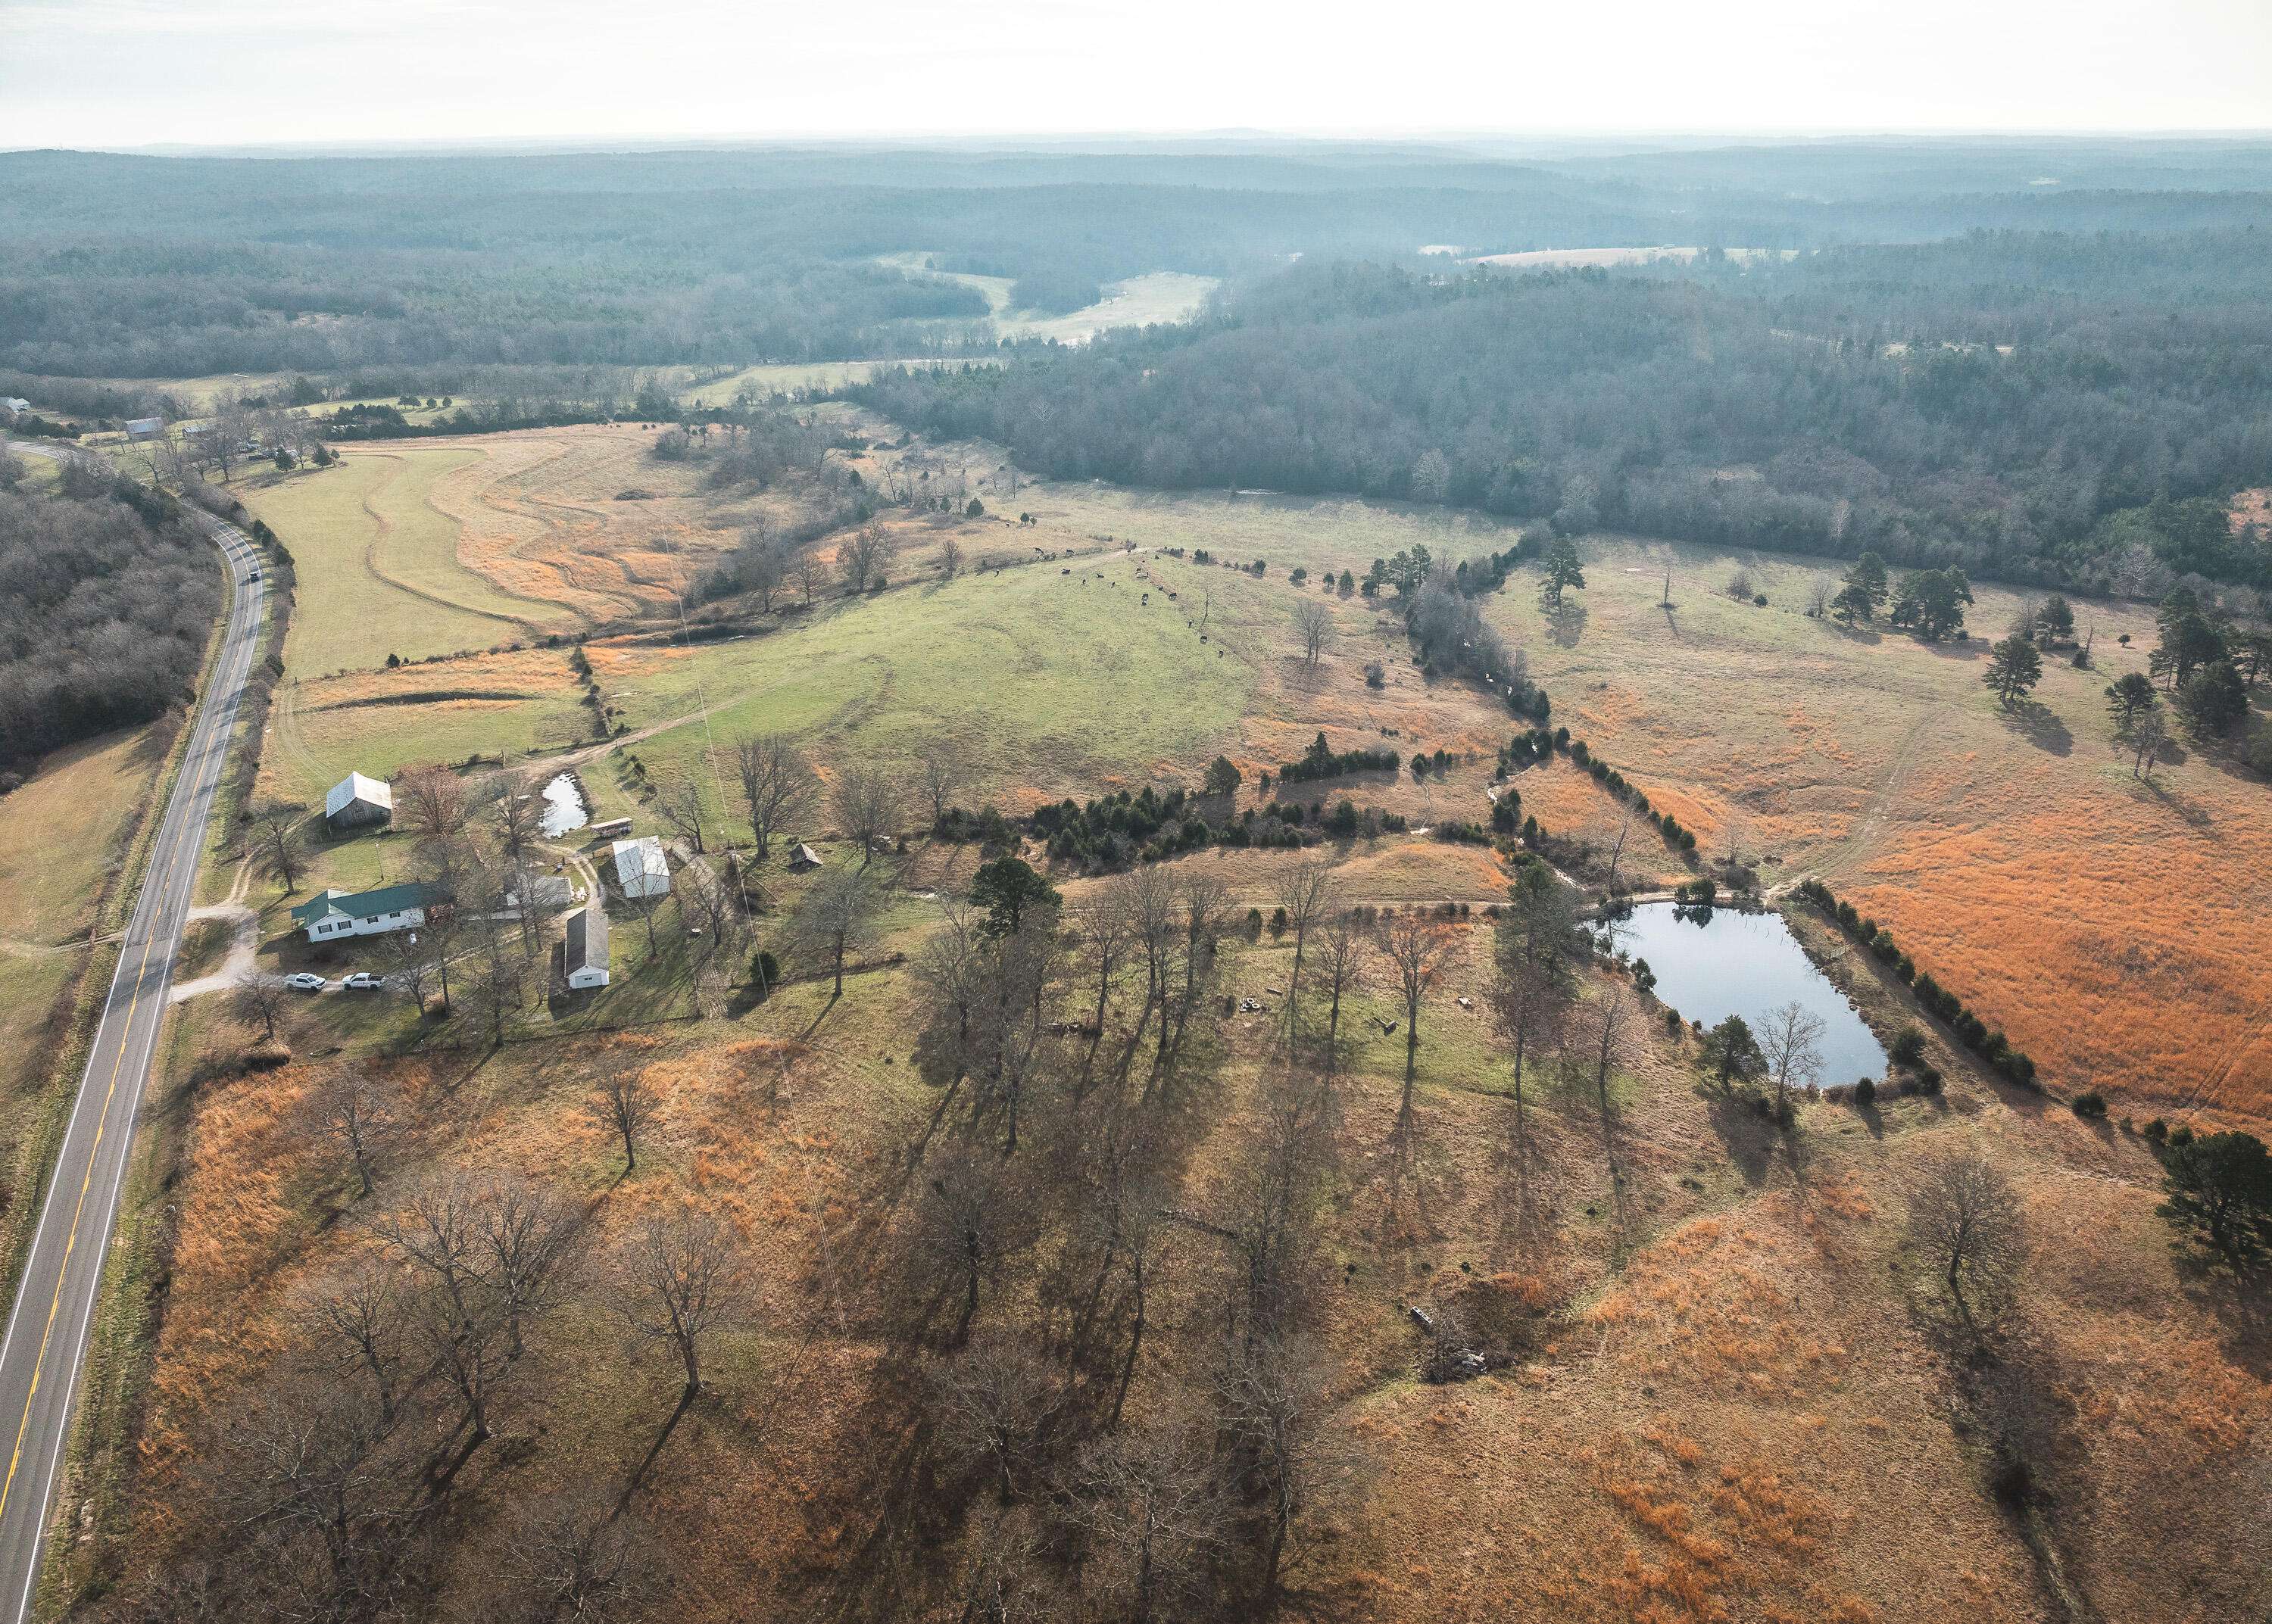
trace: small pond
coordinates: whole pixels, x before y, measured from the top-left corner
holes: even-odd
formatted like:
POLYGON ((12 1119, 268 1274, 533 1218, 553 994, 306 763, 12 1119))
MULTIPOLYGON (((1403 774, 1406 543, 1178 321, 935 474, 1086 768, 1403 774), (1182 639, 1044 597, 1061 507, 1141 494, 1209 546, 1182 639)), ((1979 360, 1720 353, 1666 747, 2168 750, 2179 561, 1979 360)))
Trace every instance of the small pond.
POLYGON ((546 806, 540 820, 542 834, 549 838, 557 838, 587 823, 588 813, 579 786, 572 774, 563 772, 546 782, 541 792, 546 806))
POLYGON ((1701 1021, 1708 1028, 1730 1014, 1740 1016, 1757 1031, 1768 1012, 1794 1000, 1824 1023, 1822 1084, 1848 1084, 1861 1077, 1883 1078, 1888 1064, 1885 1052, 1849 999, 1810 960, 1779 914, 1725 908, 1685 908, 1668 902, 1636 905, 1629 917, 1607 927, 1617 949, 1647 963, 1655 977, 1655 995, 1687 1019, 1701 1021))

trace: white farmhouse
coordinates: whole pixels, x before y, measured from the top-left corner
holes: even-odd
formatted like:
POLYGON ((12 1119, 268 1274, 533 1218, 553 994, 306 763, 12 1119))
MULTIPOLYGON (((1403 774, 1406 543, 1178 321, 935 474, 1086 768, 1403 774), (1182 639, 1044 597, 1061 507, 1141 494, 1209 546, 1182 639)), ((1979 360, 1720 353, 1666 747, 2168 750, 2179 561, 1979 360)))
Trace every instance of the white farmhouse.
POLYGON ((429 888, 415 881, 361 893, 326 890, 290 911, 295 927, 303 929, 311 942, 388 933, 424 924, 429 888))
POLYGON ((325 798, 325 821, 334 830, 390 823, 393 813, 390 785, 352 771, 347 778, 331 788, 325 798))
POLYGON ((667 895, 671 888, 670 874, 666 855, 658 837, 649 836, 615 842, 611 849, 618 885, 626 898, 640 899, 667 895))

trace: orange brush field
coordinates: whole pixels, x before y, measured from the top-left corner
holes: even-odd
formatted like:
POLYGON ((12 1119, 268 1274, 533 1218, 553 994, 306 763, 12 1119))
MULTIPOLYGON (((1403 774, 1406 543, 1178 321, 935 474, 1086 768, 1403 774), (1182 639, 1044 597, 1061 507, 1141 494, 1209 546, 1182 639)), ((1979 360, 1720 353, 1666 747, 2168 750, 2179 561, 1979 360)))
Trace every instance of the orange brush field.
MULTIPOLYGON (((2189 746, 2144 785, 2117 752, 2101 689, 2124 670, 2141 669, 2154 637, 2150 614, 2136 607, 2077 603, 2078 625, 2096 627, 2094 671, 2053 656, 2026 712, 2006 716, 1980 682, 1982 643, 1928 648, 1896 633, 1850 635, 1798 613, 1811 568, 1783 559, 1753 565, 1770 607, 1734 602, 1717 590, 1734 561, 1698 549, 1678 550, 1671 615, 1657 607, 1666 548, 1618 543, 1595 548, 1576 622, 1550 629, 1516 582, 1498 600, 1498 618, 1529 647, 1534 670, 1555 697, 1555 717, 1719 852, 1733 817, 1741 846, 1774 883, 1814 873, 1890 927, 1915 959, 2029 1051, 2059 1090, 2106 1089, 2149 1110, 2181 1106, 2259 1116, 2272 1109, 2272 913, 2262 902, 2272 871, 2272 803, 2262 783, 2189 746)), ((1526 810, 1578 816, 1590 786, 1558 762, 1518 777, 1526 810)), ((2009 592, 1982 585, 1967 619, 1976 634, 2001 635, 2019 600, 2009 592)))

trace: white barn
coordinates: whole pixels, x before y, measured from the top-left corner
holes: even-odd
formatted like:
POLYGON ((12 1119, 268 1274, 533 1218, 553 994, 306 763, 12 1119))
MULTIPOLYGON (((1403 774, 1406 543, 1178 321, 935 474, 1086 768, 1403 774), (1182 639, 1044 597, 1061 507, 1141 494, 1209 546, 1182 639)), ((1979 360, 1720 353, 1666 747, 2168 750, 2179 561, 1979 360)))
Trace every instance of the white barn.
POLYGON ((347 778, 331 788, 325 798, 325 821, 333 830, 391 823, 392 808, 390 785, 352 771, 347 778))
POLYGON ((627 898, 648 898, 668 894, 672 887, 667 857, 658 837, 647 836, 616 842, 611 848, 618 886, 627 898))

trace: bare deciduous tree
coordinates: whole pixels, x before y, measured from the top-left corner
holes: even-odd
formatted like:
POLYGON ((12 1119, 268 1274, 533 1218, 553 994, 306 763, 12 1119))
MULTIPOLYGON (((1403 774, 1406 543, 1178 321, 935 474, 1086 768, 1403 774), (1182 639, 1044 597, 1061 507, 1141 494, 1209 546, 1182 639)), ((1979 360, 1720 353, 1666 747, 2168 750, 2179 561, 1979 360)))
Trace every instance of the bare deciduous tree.
POLYGON ((788 570, 789 577, 798 588, 803 606, 809 609, 816 598, 827 584, 827 569, 811 550, 798 552, 790 562, 788 570))
POLYGON ((274 1042, 278 1024, 294 994, 280 976, 258 972, 237 982, 229 995, 233 1011, 244 1024, 259 1026, 265 1041, 274 1042))
POLYGON ((841 996, 845 963, 868 939, 878 899, 871 883, 861 870, 831 868, 808 893, 798 909, 792 929, 801 955, 823 959, 833 976, 833 996, 841 996))
POLYGON ((926 1374, 931 1404, 947 1441, 961 1452, 983 1457, 990 1464, 998 1496, 1005 1504, 1016 1497, 1040 1445, 1064 1404, 1065 1396, 1052 1367, 1020 1335, 1004 1330, 980 1332, 956 1357, 936 1363, 926 1374))
POLYGON ((964 552, 956 537, 949 535, 941 543, 938 553, 939 564, 942 576, 950 581, 960 573, 964 562, 964 552))
POLYGON ((465 829, 467 815, 464 786, 457 775, 445 766, 431 764, 408 769, 393 780, 394 826, 422 842, 448 843, 455 840, 465 829))
POLYGON ((1775 1009, 1760 1018, 1756 1036, 1774 1086, 1777 1120, 1789 1122, 1790 1092, 1819 1083, 1824 1062, 1820 1044, 1826 1031, 1825 1023, 1794 1001, 1775 1009))
POLYGON ((368 1256, 342 1273, 314 1283, 303 1299, 299 1319, 310 1336, 317 1358, 370 1379, 381 1427, 391 1427, 396 1416, 406 1331, 404 1295, 392 1269, 368 1256))
POLYGON ((1338 1027, 1343 998, 1355 986, 1371 942, 1371 933, 1362 915, 1353 907, 1329 908, 1321 921, 1319 935, 1319 959, 1329 1001, 1326 1064, 1329 1076, 1338 1070, 1338 1027))
POLYGON ((769 855, 771 840, 809 808, 816 783, 808 763, 785 734, 772 733, 742 737, 736 741, 735 763, 751 827, 756 855, 761 859, 769 855))
POLYGON ((2026 1240, 2017 1194, 2004 1173, 1977 1151, 1940 1155, 1929 1163, 1909 1196, 1907 1235, 1931 1263, 1939 1287, 1967 1327, 1977 1330, 2008 1298, 2026 1255, 2026 1240))
POLYGON ((740 1309, 736 1240, 729 1226, 712 1215, 690 1210, 650 1217, 642 1225, 629 1248, 625 1270, 636 1287, 624 1307, 632 1327, 642 1337, 664 1346, 679 1363, 684 1377, 679 1405, 682 1411, 698 1397, 702 1385, 702 1355, 710 1340, 740 1309))
POLYGON ((856 596, 881 585, 897 554, 897 540, 879 525, 873 523, 862 526, 838 546, 839 568, 848 591, 856 596))
POLYGON ((366 1079, 347 1073, 335 1084, 325 1116, 325 1130, 339 1143, 359 1181, 360 1195, 368 1197, 373 1191, 377 1165, 393 1122, 366 1079))
POLYGON ((288 894, 294 890, 305 856, 304 827, 309 809, 303 805, 285 801, 269 801, 254 808, 249 815, 250 838, 262 868, 281 883, 288 894))
POLYGON ((1330 867, 1323 862, 1305 857, 1289 865, 1279 877, 1275 900, 1284 912, 1294 947, 1286 1002, 1286 1027, 1289 1047, 1298 1044, 1300 1033, 1299 1002, 1305 949, 1309 936, 1325 917, 1334 911, 1334 886, 1330 867))
POLYGON ((856 765, 843 770, 830 788, 830 803, 834 822, 846 838, 857 842, 862 849, 863 869, 871 859, 876 843, 892 833, 899 815, 899 797, 889 775, 878 766, 856 765))
POLYGON ((625 1149, 626 1175, 635 1169, 636 1137, 653 1115, 656 1104, 655 1095, 644 1080, 643 1069, 634 1064, 619 1064, 604 1075, 596 1086, 587 1107, 590 1115, 604 1129, 620 1136, 625 1149))
POLYGON ((1187 1617, 1186 1604, 1198 1600, 1209 1558, 1226 1538, 1229 1512, 1204 1450, 1172 1434, 1156 1430, 1137 1434, 1116 1433, 1089 1447, 1072 1473, 1070 1514, 1095 1535, 1113 1559, 1113 1579, 1126 1594, 1129 1616, 1138 1624, 1148 1624, 1158 1616, 1187 1617))
POLYGON ((1296 604, 1293 614, 1305 668, 1314 673, 1334 638, 1335 624, 1333 614, 1325 598, 1303 598, 1296 604))
POLYGON ((653 783, 647 805, 655 815, 689 842, 693 853, 704 853, 705 813, 699 786, 691 779, 658 779, 653 783))
POLYGON ((942 825, 957 793, 969 782, 969 767, 960 749, 948 740, 935 738, 927 745, 918 763, 918 783, 932 815, 931 826, 935 831, 942 825))
POLYGON ((1377 934, 1377 947, 1394 974, 1405 1012, 1406 1058, 1398 1119, 1398 1134, 1409 1136, 1416 1123, 1416 1054, 1418 1044, 1418 1017, 1426 995, 1442 967, 1450 945, 1444 930, 1415 908, 1384 916, 1377 934))
POLYGON ((1267 1512, 1267 1528, 1259 1584, 1266 1603, 1276 1595, 1297 1519, 1350 1454, 1329 1424, 1331 1412, 1324 1359, 1307 1337, 1275 1339, 1233 1354, 1215 1379, 1215 1398, 1222 1426, 1251 1493, 1259 1496, 1267 1512))

